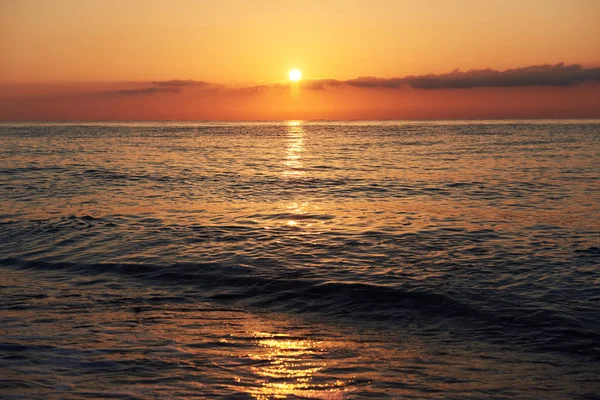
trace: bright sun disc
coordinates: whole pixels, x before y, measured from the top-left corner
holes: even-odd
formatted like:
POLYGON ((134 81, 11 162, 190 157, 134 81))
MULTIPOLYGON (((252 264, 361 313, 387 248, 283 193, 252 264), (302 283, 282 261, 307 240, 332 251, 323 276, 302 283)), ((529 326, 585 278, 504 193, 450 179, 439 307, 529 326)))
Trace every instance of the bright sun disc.
POLYGON ((301 79, 302 75, 301 71, 300 71, 297 69, 292 69, 289 73, 289 79, 292 81, 298 81, 301 79))

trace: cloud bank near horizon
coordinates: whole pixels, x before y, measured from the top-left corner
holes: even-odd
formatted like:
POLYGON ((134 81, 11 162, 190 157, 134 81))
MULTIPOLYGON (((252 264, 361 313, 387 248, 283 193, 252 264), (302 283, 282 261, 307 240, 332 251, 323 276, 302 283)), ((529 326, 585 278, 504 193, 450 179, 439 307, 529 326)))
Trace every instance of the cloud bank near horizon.
MULTIPOLYGON (((157 80, 149 82, 127 82, 106 84, 107 88, 102 88, 103 84, 92 85, 95 89, 88 88, 82 91, 74 90, 68 85, 52 92, 64 95, 84 94, 88 95, 108 95, 123 96, 152 95, 168 93, 181 93, 187 90, 229 92, 260 92, 272 89, 287 89, 294 85, 302 89, 311 90, 340 89, 345 87, 367 89, 402 89, 407 88, 419 90, 469 89, 476 88, 510 88, 543 86, 552 87, 568 87, 591 83, 600 83, 600 68, 587 68, 580 64, 569 64, 559 63, 530 66, 504 70, 484 69, 463 71, 457 70, 441 74, 409 75, 404 77, 386 78, 367 76, 345 80, 329 79, 305 79, 297 83, 283 82, 236 86, 231 86, 199 80, 187 79, 157 80)), ((41 85, 42 89, 47 85, 41 85)))
POLYGON ((414 119, 465 118, 600 118, 600 68, 586 68, 579 64, 567 65, 560 63, 518 68, 501 71, 487 69, 391 78, 363 77, 347 80, 325 79, 309 79, 294 83, 268 83, 256 85, 229 86, 198 80, 159 80, 148 82, 125 82, 74 84, 0 85, 0 120, 69 120, 218 119, 239 120, 262 119, 414 119))
MULTIPOLYGON (((504 88, 538 86, 566 87, 589 83, 600 83, 600 68, 586 68, 579 64, 567 65, 561 63, 553 65, 548 64, 509 69, 502 71, 491 69, 486 69, 463 71, 457 70, 442 74, 411 75, 400 78, 383 78, 368 76, 346 80, 328 79, 306 79, 298 83, 299 87, 310 90, 321 90, 330 88, 351 87, 370 89, 396 89, 407 88, 427 90, 485 88, 504 88)), ((151 81, 152 86, 140 89, 116 91, 115 94, 132 95, 137 94, 144 95, 165 92, 177 93, 186 88, 194 88, 218 90, 231 90, 258 91, 275 88, 288 88, 291 83, 278 83, 258 85, 251 85, 238 87, 221 85, 204 81, 190 80, 151 81)))
POLYGON ((457 70, 444 74, 432 74, 417 76, 408 76, 404 78, 383 79, 367 77, 346 81, 345 84, 361 87, 390 88, 395 88, 406 86, 416 89, 425 89, 429 90, 440 89, 464 89, 480 87, 512 87, 535 86, 556 86, 560 87, 577 85, 589 82, 600 82, 600 68, 585 68, 579 64, 567 65, 560 63, 555 65, 541 65, 518 68, 501 71, 490 69, 462 71, 457 70))

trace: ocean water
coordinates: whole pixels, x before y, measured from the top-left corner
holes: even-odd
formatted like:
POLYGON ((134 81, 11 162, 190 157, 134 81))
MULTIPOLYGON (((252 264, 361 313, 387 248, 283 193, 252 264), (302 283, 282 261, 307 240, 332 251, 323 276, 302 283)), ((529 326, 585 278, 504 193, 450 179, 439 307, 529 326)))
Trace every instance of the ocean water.
POLYGON ((463 121, 455 122, 374 122, 1 124, 0 135, 0 398, 172 398, 215 397, 245 399, 342 398, 472 399, 600 399, 600 121, 463 121))

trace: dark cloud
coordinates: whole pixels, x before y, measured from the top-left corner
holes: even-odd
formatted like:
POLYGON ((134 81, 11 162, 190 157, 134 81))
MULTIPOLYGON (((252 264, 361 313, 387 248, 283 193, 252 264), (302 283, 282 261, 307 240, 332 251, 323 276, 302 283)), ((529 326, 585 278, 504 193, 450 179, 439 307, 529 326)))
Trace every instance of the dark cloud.
POLYGON ((305 80, 301 81, 302 87, 307 89, 314 90, 319 90, 324 89, 328 87, 337 87, 342 86, 346 82, 333 79, 313 79, 311 80, 305 80))
POLYGON ((141 95, 150 95, 160 93, 177 93, 181 90, 177 87, 173 88, 165 88, 149 87, 151 88, 133 89, 129 89, 113 91, 105 92, 103 94, 114 95, 130 96, 141 95))
POLYGON ((361 77, 351 80, 345 81, 346 84, 352 86, 370 88, 397 88, 402 86, 406 86, 406 78, 390 78, 390 79, 371 77, 361 77))
POLYGON ((169 80, 167 81, 152 81, 151 83, 152 87, 119 90, 103 92, 104 94, 124 96, 149 95, 161 93, 180 93, 183 88, 188 87, 197 87, 206 88, 212 85, 204 81, 188 80, 169 80))
POLYGON ((436 75, 410 76, 405 78, 406 83, 413 88, 426 89, 461 88, 486 87, 509 87, 532 86, 571 86, 587 82, 600 82, 600 68, 584 68, 580 65, 565 65, 561 63, 554 65, 546 65, 534 66, 498 71, 490 69, 462 72, 457 70, 447 74, 436 75))
POLYGON ((403 87, 410 87, 416 89, 463 89, 479 87, 512 87, 535 86, 550 86, 561 87, 572 86, 588 82, 600 82, 600 68, 585 68, 578 64, 568 65, 561 64, 532 66, 501 71, 490 69, 462 71, 457 70, 444 74, 432 74, 416 76, 409 76, 402 78, 390 78, 364 77, 343 81, 328 79, 304 81, 303 88, 319 90, 328 87, 348 86, 364 88, 382 88, 391 89, 403 87))
POLYGON ((154 86, 161 87, 177 88, 193 86, 199 87, 205 87, 210 85, 209 83, 204 81, 188 80, 180 80, 174 79, 176 80, 160 81, 153 81, 152 83, 154 86))

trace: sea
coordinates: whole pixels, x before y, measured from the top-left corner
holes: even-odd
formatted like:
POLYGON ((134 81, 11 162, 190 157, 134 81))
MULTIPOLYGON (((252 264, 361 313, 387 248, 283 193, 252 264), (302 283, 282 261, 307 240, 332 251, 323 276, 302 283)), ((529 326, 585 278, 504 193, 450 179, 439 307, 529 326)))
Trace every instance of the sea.
POLYGON ((0 399, 156 399, 187 398, 260 399, 600 399, 600 120, 504 120, 500 121, 376 121, 192 122, 0 123, 0 399))

